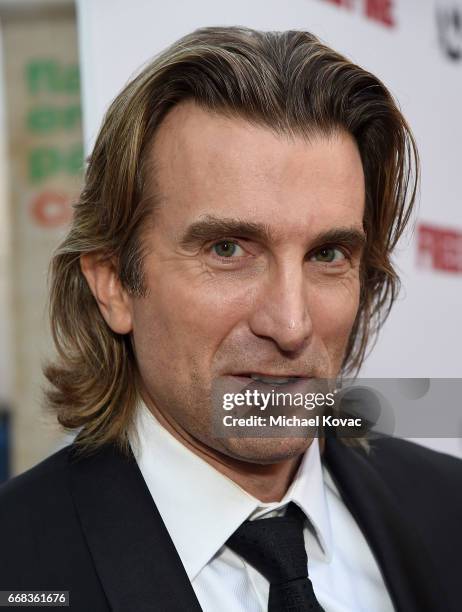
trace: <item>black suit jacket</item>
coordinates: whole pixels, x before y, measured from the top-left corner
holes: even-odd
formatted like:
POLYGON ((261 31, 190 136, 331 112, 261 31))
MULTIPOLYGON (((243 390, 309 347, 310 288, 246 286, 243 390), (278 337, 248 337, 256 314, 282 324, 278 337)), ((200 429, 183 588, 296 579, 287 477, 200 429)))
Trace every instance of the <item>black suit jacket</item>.
MULTIPOLYGON (((74 447, 69 446, 0 488, 0 590, 70 590, 70 610, 81 612, 197 612, 201 609, 182 564, 133 457, 124 457, 114 446, 108 446, 91 457, 76 459, 74 447)), ((323 457, 348 507, 357 521, 375 555, 395 607, 400 612, 459 612, 462 608, 462 461, 398 439, 373 440, 370 454, 344 446, 340 441, 328 437, 323 457)))

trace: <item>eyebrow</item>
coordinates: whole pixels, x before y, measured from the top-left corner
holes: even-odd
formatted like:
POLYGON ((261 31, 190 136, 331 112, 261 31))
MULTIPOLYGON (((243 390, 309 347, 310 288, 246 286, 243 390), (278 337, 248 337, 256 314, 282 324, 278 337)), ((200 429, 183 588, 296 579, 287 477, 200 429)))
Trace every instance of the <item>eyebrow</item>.
POLYGON ((220 218, 208 215, 202 219, 193 223, 189 226, 181 239, 180 244, 185 249, 195 246, 199 243, 227 236, 238 236, 244 238, 254 239, 267 242, 271 242, 273 237, 269 227, 267 224, 256 223, 232 218, 220 218))
MULTIPOLYGON (((186 250, 192 249, 202 243, 224 237, 238 237, 256 240, 267 243, 276 242, 276 237, 268 224, 251 222, 233 218, 219 218, 208 214, 202 219, 191 224, 180 239, 180 246, 186 250)), ((330 244, 342 244, 353 250, 361 250, 366 242, 366 234, 362 228, 352 227, 337 227, 317 234, 312 241, 315 246, 330 244)))

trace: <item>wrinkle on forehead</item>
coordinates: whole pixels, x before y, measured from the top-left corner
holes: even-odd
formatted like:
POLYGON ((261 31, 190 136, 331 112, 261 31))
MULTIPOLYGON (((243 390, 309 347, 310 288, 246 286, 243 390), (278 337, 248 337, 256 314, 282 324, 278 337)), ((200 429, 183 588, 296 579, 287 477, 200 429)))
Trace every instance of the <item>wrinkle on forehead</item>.
POLYGON ((213 113, 190 102, 178 105, 166 116, 156 135, 151 153, 156 169, 157 186, 168 203, 180 202, 185 213, 192 208, 206 215, 216 209, 228 209, 248 215, 263 211, 269 215, 287 215, 292 211, 296 216, 314 210, 327 212, 328 207, 352 209, 357 207, 363 211, 365 197, 364 176, 360 155, 353 137, 346 132, 339 131, 327 136, 320 135, 309 141, 302 137, 286 138, 269 129, 250 123, 244 119, 213 113))

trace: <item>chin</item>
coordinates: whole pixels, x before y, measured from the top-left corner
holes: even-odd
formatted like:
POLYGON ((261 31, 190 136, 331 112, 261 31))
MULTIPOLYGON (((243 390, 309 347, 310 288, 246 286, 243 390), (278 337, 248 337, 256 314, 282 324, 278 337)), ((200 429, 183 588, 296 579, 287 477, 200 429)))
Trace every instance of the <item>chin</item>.
POLYGON ((221 440, 221 452, 235 459, 249 463, 262 464, 270 464, 279 463, 294 458, 303 454, 312 442, 313 438, 289 437, 291 438, 253 438, 248 437, 244 438, 230 438, 221 440))

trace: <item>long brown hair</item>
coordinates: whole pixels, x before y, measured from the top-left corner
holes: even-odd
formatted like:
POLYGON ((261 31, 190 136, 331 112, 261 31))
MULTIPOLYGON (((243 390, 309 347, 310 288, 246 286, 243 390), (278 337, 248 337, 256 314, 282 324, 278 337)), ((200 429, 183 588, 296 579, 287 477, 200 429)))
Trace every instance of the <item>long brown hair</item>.
POLYGON ((312 33, 302 31, 262 32, 239 27, 202 28, 180 39, 146 66, 113 101, 105 117, 86 170, 85 185, 75 208, 71 229, 55 253, 51 263, 50 316, 58 358, 43 369, 51 384, 46 395, 48 405, 56 411, 59 422, 68 429, 80 428, 78 443, 89 450, 113 439, 126 449, 128 428, 137 398, 137 369, 129 335, 116 335, 105 322, 80 268, 80 254, 94 252, 115 261, 123 286, 134 295, 144 296, 142 227, 155 205, 155 193, 149 193, 147 155, 160 122, 172 107, 184 100, 193 100, 204 108, 239 117, 281 133, 310 135, 345 130, 355 138, 361 157, 366 181, 366 206, 364 220, 367 242, 362 262, 360 304, 344 358, 342 374, 357 373, 368 347, 388 315, 400 287, 390 256, 409 219, 416 196, 419 167, 417 150, 411 131, 388 90, 378 78, 320 42, 312 33))

